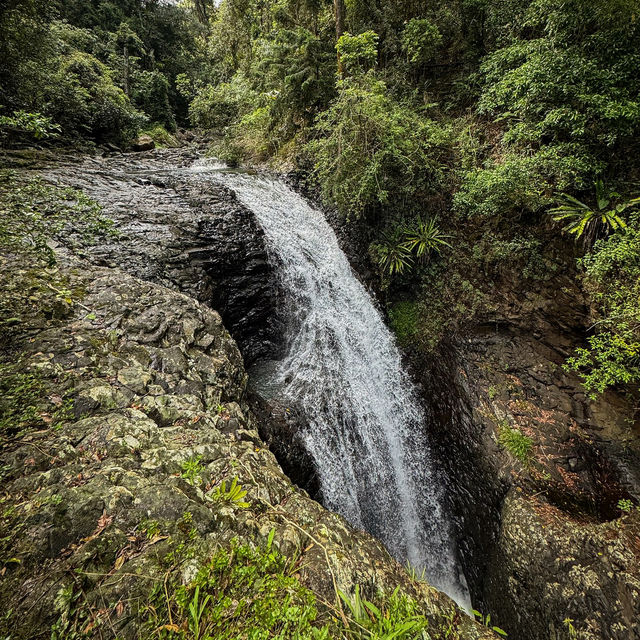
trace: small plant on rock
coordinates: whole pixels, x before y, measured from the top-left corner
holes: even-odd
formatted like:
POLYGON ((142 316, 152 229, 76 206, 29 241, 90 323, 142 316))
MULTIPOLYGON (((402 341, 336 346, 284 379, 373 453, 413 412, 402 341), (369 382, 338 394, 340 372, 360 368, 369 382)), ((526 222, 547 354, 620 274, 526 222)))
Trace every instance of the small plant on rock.
POLYGON ((356 640, 416 640, 423 637, 428 625, 428 621, 424 616, 419 614, 416 604, 396 588, 392 595, 382 603, 380 608, 362 597, 358 586, 356 586, 354 596, 350 597, 341 591, 338 592, 341 600, 346 605, 349 614, 346 631, 347 637, 356 640))
POLYGON ((478 611, 473 608, 472 612, 479 622, 492 630, 496 633, 504 637, 507 637, 507 633, 499 627, 491 625, 491 615, 489 614, 485 615, 478 611))
POLYGON ((202 482, 201 475, 205 468, 201 463, 201 456, 196 456, 182 462, 182 470, 181 477, 193 486, 199 486, 202 482))
POLYGON ((212 493, 212 498, 214 501, 226 503, 241 508, 249 508, 249 503, 243 500, 247 493, 238 482, 237 477, 234 477, 228 489, 226 481, 224 479, 220 485, 215 488, 212 493))
POLYGON ((633 502, 629 499, 622 499, 618 501, 617 505, 620 510, 626 513, 630 513, 633 507, 633 502))
POLYGON ((533 441, 527 436, 522 433, 519 429, 511 427, 507 422, 500 425, 498 432, 498 442, 526 467, 529 463, 533 445, 533 441))
POLYGON ((195 589, 194 595, 189 605, 189 627, 193 635, 194 640, 200 640, 201 636, 201 622, 204 613, 211 598, 211 594, 206 594, 200 602, 200 586, 198 585, 195 589))

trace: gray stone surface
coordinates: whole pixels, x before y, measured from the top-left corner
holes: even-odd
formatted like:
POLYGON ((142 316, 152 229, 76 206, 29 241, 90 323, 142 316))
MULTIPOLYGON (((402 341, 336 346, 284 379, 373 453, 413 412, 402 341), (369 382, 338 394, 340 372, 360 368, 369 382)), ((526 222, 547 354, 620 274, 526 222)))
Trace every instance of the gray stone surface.
MULTIPOLYGON (((162 286, 136 279, 117 269, 92 267, 74 260, 61 265, 56 274, 75 295, 64 316, 54 321, 45 317, 55 292, 41 286, 33 305, 24 307, 21 324, 2 342, 4 360, 20 360, 21 370, 37 372, 43 378, 42 407, 72 401, 74 410, 55 426, 17 434, 3 443, 0 458, 0 479, 2 491, 0 599, 3 603, 0 636, 14 639, 49 638, 51 625, 70 613, 60 593, 81 593, 81 605, 102 621, 99 638, 140 638, 141 608, 152 588, 167 577, 161 561, 180 539, 180 520, 189 512, 197 534, 186 541, 190 558, 174 568, 187 582, 197 566, 233 538, 258 545, 275 529, 274 543, 285 555, 299 554, 299 580, 322 600, 334 601, 335 586, 349 593, 357 583, 367 592, 401 586, 416 596, 435 628, 451 628, 459 639, 490 637, 490 633, 459 612, 449 598, 410 578, 375 539, 350 527, 342 518, 327 511, 291 483, 257 433, 255 422, 245 402, 246 376, 240 354, 217 313, 189 297, 162 286), (236 477, 246 492, 247 509, 211 500, 212 491, 222 482, 236 477), (198 458, 203 469, 194 483, 183 477, 183 462, 198 458), (148 535, 149 523, 154 522, 154 535, 148 535)), ((8 292, 28 291, 29 266, 3 258, 8 292)))

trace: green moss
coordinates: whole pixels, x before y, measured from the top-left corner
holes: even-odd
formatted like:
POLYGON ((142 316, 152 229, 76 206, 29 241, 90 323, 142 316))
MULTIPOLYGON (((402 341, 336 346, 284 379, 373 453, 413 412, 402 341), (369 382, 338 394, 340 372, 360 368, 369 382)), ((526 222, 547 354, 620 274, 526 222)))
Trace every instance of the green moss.
POLYGON ((394 304, 389 311, 390 322, 399 344, 403 347, 410 347, 414 342, 419 330, 420 308, 418 303, 410 301, 405 301, 394 304))

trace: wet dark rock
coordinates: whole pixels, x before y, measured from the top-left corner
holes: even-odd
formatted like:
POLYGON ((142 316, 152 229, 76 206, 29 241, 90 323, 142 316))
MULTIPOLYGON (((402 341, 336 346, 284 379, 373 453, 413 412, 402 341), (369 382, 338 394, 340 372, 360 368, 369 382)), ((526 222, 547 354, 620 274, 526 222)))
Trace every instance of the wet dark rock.
POLYGON ((254 391, 247 396, 253 412, 258 418, 260 436, 267 444, 278 460, 286 474, 295 484, 306 491, 314 498, 320 499, 320 486, 312 456, 306 450, 300 437, 305 423, 304 418, 295 407, 286 407, 272 399, 267 400, 254 391))
POLYGON ((94 264, 118 267, 134 275, 186 293, 218 310, 240 347, 248 365, 262 357, 272 356, 278 351, 281 330, 276 315, 278 285, 264 245, 263 233, 253 214, 238 201, 234 193, 201 170, 190 168, 201 158, 195 148, 175 150, 164 150, 139 158, 128 156, 93 158, 68 163, 47 173, 50 179, 82 189, 101 204, 105 215, 113 220, 120 235, 98 246, 87 248, 87 256, 94 264))
POLYGON ((563 295, 540 297, 542 308, 512 306, 511 319, 467 327, 465 334, 427 361, 420 358, 412 364, 422 382, 431 418, 430 426, 435 452, 446 472, 451 511, 455 514, 459 545, 475 608, 490 612, 493 620, 513 637, 530 640, 566 637, 565 618, 570 618, 582 638, 640 638, 632 620, 640 618, 640 568, 633 542, 639 513, 626 518, 617 506, 619 499, 640 497, 640 438, 629 421, 633 411, 625 399, 610 393, 596 402, 588 401, 576 376, 565 372, 561 366, 578 341, 585 315, 578 290, 569 301, 563 295), (524 465, 497 442, 501 429, 514 427, 532 440, 530 464, 524 465))

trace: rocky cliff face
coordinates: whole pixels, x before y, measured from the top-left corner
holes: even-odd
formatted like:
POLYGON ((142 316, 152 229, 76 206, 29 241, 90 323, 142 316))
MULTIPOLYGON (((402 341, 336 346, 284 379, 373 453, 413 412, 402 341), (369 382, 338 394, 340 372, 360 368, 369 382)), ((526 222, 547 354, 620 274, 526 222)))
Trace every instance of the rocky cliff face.
POLYGON ((257 545, 271 537, 282 555, 295 557, 299 582, 322 601, 335 602, 335 588, 350 592, 358 583, 368 594, 401 586, 417 597, 436 630, 450 628, 461 638, 478 638, 487 632, 458 611, 447 597, 410 578, 377 541, 324 509, 291 483, 259 436, 245 400, 246 376, 238 349, 224 327, 218 314, 190 297, 110 268, 96 268, 72 260, 59 264, 52 287, 33 288, 33 275, 27 265, 4 258, 2 264, 13 309, 24 294, 22 321, 2 343, 3 374, 13 365, 37 382, 37 393, 28 396, 44 428, 15 433, 1 444, 2 513, 0 593, 4 611, 0 623, 0 635, 18 639, 50 637, 52 624, 61 638, 82 630, 97 637, 137 638, 149 633, 149 606, 168 584, 188 584, 219 548, 230 545, 232 539, 257 545), (247 492, 242 502, 220 498, 219 487, 234 480, 247 492), (55 292, 62 281, 72 296, 61 303, 55 292))
POLYGON ((449 468, 451 507, 458 516, 458 530, 476 607, 490 611, 498 624, 517 637, 539 640, 551 638, 638 638, 640 613, 640 513, 633 509, 627 515, 617 507, 619 500, 640 497, 640 439, 631 404, 611 392, 596 402, 587 399, 578 379, 561 367, 579 340, 587 314, 583 298, 573 279, 557 277, 553 291, 543 289, 523 300, 516 288, 501 292, 506 303, 499 306, 494 315, 470 326, 432 360, 416 362, 415 369, 422 377, 440 457, 449 468), (528 449, 520 459, 500 443, 502 434, 514 428, 529 441, 528 449))

